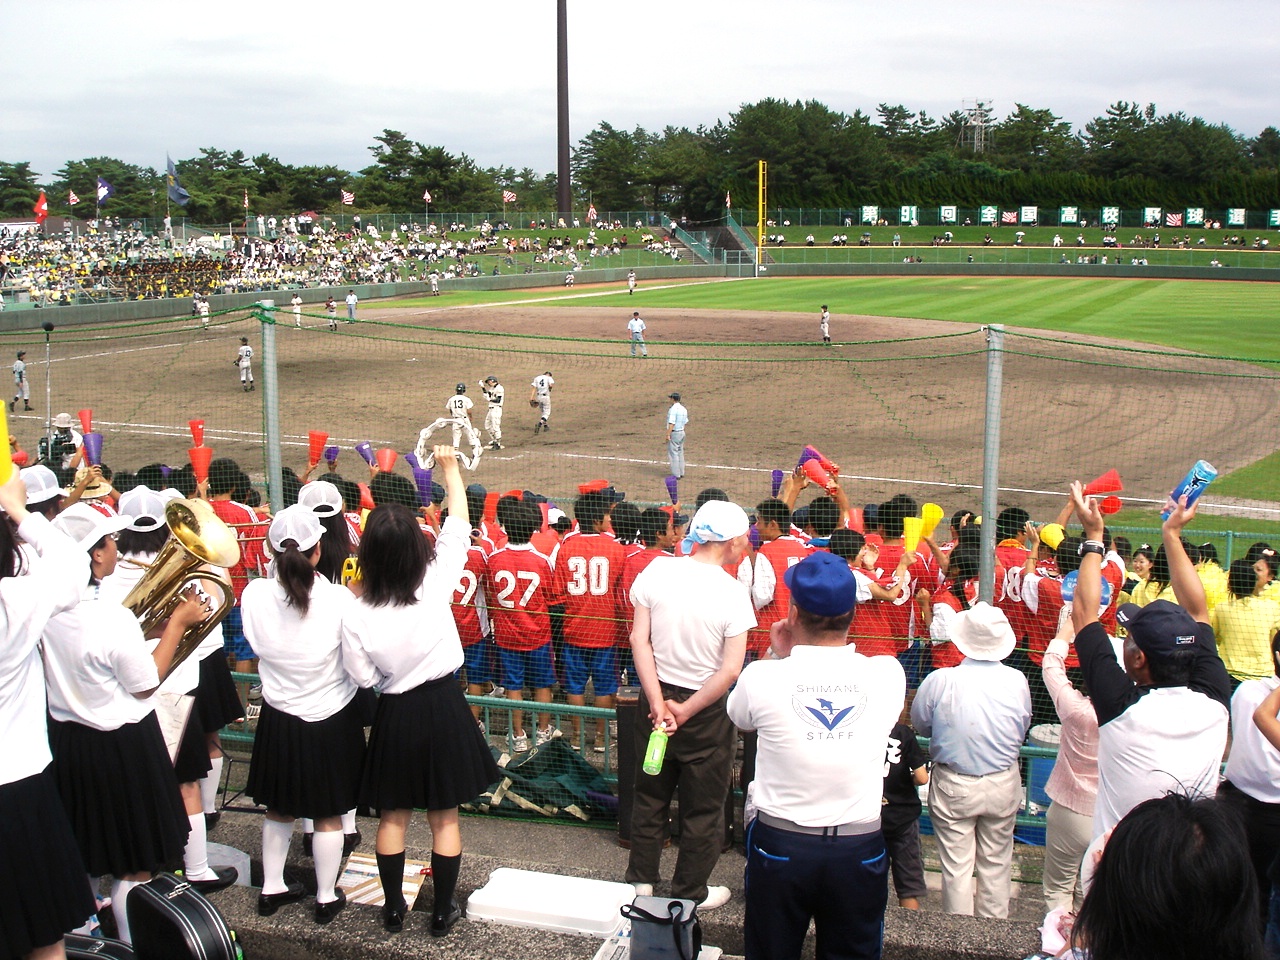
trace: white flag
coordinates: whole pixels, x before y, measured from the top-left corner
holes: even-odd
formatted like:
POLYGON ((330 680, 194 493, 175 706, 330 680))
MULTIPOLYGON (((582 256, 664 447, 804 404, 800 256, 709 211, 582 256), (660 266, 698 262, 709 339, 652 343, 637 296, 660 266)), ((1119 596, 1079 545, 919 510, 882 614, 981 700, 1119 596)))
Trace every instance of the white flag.
POLYGON ((423 198, 426 203, 430 203, 432 199, 429 189, 424 190, 423 198))

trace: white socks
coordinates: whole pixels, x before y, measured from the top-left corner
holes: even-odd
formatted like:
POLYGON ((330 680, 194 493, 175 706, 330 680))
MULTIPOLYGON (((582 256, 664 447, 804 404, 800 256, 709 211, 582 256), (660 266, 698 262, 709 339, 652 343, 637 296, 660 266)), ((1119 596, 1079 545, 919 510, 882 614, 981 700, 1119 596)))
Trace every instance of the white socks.
POLYGON ((312 843, 314 867, 317 885, 316 902, 321 904, 330 902, 337 899, 334 887, 339 874, 342 860, 344 837, 342 831, 318 831, 314 834, 312 843))
POLYGON ((207 776, 200 781, 200 788, 203 812, 209 814, 216 812, 216 798, 222 775, 223 767, 223 757, 211 758, 212 767, 207 776))
POLYGON ((262 894, 284 893, 289 889, 284 879, 284 870, 293 830, 293 822, 278 822, 264 817, 263 824, 262 859, 264 876, 262 894))
POLYGON ((185 879, 191 881, 214 879, 217 874, 209 867, 207 855, 207 835, 203 812, 188 816, 190 828, 183 856, 185 879))
POLYGON ((130 890, 139 885, 139 882, 113 879, 111 887, 112 910, 115 918, 118 931, 118 938, 128 943, 132 942, 127 916, 126 905, 127 896, 130 890))
POLYGON ((356 811, 353 807, 353 809, 341 815, 342 831, 345 834, 353 834, 357 832, 356 823, 356 811))

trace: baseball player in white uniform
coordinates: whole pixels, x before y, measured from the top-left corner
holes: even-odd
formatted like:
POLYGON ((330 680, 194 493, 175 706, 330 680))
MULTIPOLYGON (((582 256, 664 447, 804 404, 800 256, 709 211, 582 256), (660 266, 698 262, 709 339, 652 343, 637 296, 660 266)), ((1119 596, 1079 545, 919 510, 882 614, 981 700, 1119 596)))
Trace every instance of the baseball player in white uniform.
POLYGON ((255 389, 254 380, 251 364, 254 353, 253 349, 249 344, 247 337, 242 337, 236 360, 232 361, 238 366, 243 390, 247 392, 255 389))
POLYGON ((299 294, 295 292, 290 301, 293 314, 295 318, 295 326, 301 329, 301 313, 302 299, 299 294))
POLYGON ((637 354, 637 346, 639 346, 640 356, 647 358, 647 348, 644 338, 644 332, 647 328, 645 323, 637 311, 632 316, 627 325, 631 340, 630 355, 634 358, 637 354))
POLYGON ((480 386, 487 401, 488 406, 484 423, 484 428, 490 436, 490 448, 495 450, 504 449, 501 440, 501 423, 503 410, 504 388, 495 376, 490 375, 480 382, 480 386))
POLYGON ((545 430, 550 431, 549 419, 551 410, 551 401, 550 396, 554 383, 550 370, 543 374, 536 376, 531 383, 532 387, 530 401, 530 405, 538 407, 540 412, 540 418, 535 428, 535 435, 545 430))
POLYGON ((447 417, 439 418, 421 430, 414 454, 422 467, 434 466, 433 448, 430 439, 434 432, 447 426, 452 427, 453 443, 460 460, 467 469, 475 469, 483 452, 483 446, 479 435, 471 424, 469 415, 474 403, 466 395, 466 384, 458 382, 454 394, 446 403, 447 417), (465 435, 471 450, 470 458, 466 455, 460 442, 465 435))
POLYGON ((635 291, 637 282, 636 275, 634 270, 630 270, 627 275, 627 282, 629 295, 633 295, 635 291))
POLYGON ((24 410, 29 411, 33 409, 29 403, 29 382, 26 375, 25 351, 17 351, 16 360, 12 367, 15 384, 15 395, 9 404, 9 411, 13 412, 17 400, 22 399, 24 403, 24 410))
POLYGON ((827 304, 821 306, 820 327, 820 331, 824 344, 830 345, 831 341, 829 333, 829 326, 830 316, 827 304))

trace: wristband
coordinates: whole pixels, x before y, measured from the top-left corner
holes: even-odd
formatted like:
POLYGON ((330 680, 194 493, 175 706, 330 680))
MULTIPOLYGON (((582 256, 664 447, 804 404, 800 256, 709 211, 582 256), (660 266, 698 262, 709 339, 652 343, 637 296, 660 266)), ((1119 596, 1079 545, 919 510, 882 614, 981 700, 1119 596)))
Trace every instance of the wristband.
POLYGON ((1090 540, 1083 541, 1078 549, 1078 556, 1082 558, 1088 554, 1095 554, 1102 558, 1106 553, 1106 548, 1101 542, 1090 540))

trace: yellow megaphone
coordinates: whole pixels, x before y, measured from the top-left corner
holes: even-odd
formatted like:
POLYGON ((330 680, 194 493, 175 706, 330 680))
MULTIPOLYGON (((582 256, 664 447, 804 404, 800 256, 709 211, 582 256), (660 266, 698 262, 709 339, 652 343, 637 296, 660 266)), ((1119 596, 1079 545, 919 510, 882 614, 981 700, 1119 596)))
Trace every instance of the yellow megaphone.
POLYGON ((921 534, 922 538, 930 538, 933 534, 944 515, 943 509, 935 503, 928 502, 923 505, 921 514, 923 523, 921 534))

